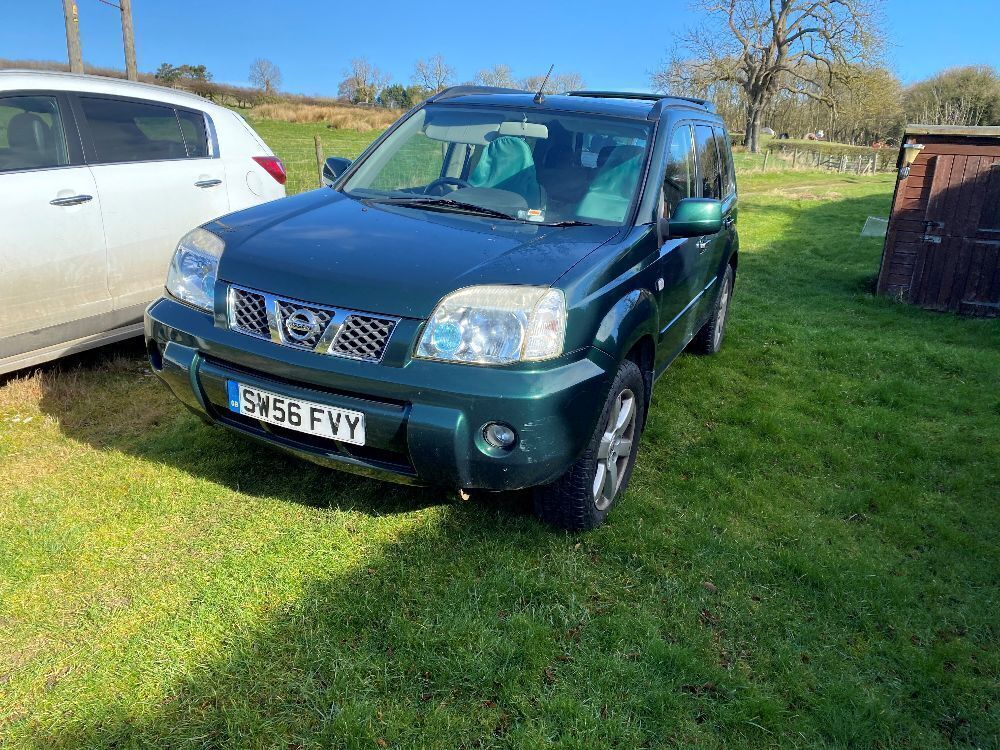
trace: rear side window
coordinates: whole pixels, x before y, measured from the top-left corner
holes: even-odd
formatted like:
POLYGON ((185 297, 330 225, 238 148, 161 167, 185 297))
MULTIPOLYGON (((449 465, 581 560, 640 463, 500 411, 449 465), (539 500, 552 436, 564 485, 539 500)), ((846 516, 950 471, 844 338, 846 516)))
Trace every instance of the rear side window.
POLYGON ((188 158, 204 158, 209 156, 208 141, 205 118, 201 113, 184 110, 177 110, 177 115, 187 152, 188 158))
POLYGON ((715 128, 714 130, 717 148, 721 158, 722 194, 724 198, 733 194, 736 190, 734 167, 732 155, 728 135, 724 129, 720 128, 715 128))
POLYGON ((695 130, 702 189, 701 196, 707 198, 719 199, 723 198, 721 164, 714 136, 713 130, 710 126, 696 125, 695 130))
POLYGON ((51 96, 10 96, 0 98, 0 171, 24 170, 64 166, 69 164, 67 145, 57 100, 51 96))
POLYGON ((118 100, 80 97, 81 102, 96 153, 96 160, 101 163, 115 163, 186 158, 187 154, 184 138, 174 108, 166 106, 118 100))
POLYGON ((683 124, 675 130, 671 139, 665 172, 663 189, 664 207, 664 216, 668 218, 672 215, 679 201, 695 195, 696 179, 695 158, 691 127, 683 124))

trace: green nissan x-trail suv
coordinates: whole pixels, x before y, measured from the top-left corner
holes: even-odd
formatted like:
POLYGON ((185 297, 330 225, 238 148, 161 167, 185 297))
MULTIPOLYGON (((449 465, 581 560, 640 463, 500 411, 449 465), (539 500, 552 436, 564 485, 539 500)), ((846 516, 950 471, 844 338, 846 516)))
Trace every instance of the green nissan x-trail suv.
POLYGON ((657 95, 583 91, 544 97, 510 89, 458 87, 441 92, 406 114, 354 161, 328 159, 326 187, 224 216, 191 232, 180 241, 168 272, 165 295, 146 311, 145 332, 152 367, 185 405, 207 419, 321 464, 399 482, 439 486, 461 491, 533 489, 537 514, 552 525, 575 530, 597 527, 628 486, 655 381, 682 349, 714 353, 722 342, 737 267, 736 188, 728 135, 711 106, 700 100, 657 95))

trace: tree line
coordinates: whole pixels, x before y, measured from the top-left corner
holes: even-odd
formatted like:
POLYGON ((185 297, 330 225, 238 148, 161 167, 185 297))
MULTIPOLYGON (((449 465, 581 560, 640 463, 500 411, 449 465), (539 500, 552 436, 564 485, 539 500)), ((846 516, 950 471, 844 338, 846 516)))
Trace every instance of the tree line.
MULTIPOLYGON (((452 85, 459 83, 455 68, 447 63, 442 55, 438 54, 427 58, 416 60, 409 84, 391 80, 391 76, 381 70, 366 58, 352 59, 338 88, 338 97, 356 104, 408 108, 452 85)), ((497 64, 492 67, 479 70, 468 84, 523 89, 536 91, 545 83, 544 93, 554 93, 582 88, 584 84, 581 74, 574 72, 554 74, 545 82, 545 74, 516 78, 509 65, 497 64)))
POLYGON ((750 151, 758 150, 764 127, 796 137, 823 132, 825 138, 858 145, 898 140, 907 121, 926 124, 987 125, 1000 123, 1000 77, 996 68, 984 65, 950 69, 906 88, 884 62, 886 43, 881 28, 883 0, 695 0, 702 23, 682 35, 669 60, 651 76, 653 84, 660 91, 697 96, 711 100, 732 130, 744 131, 744 142, 750 151))
MULTIPOLYGON (((824 139, 857 145, 898 143, 906 123, 969 125, 1000 124, 1000 72, 986 65, 949 69, 906 87, 881 60, 884 42, 877 23, 877 0, 697 0, 703 6, 705 23, 683 37, 677 53, 651 77, 655 90, 711 99, 732 132, 741 132, 750 151, 758 148, 763 127, 794 138, 822 132, 824 139)), ((459 81, 455 69, 439 54, 416 60, 409 82, 399 82, 366 58, 352 58, 338 86, 337 100, 359 105, 406 109, 459 81)), ((330 98, 294 96, 280 93, 282 77, 278 65, 260 57, 252 62, 249 74, 250 90, 217 85, 203 65, 161 66, 154 77, 169 85, 181 85, 211 98, 228 97, 245 106, 280 98, 302 102, 330 103, 330 98)), ((575 72, 516 77, 509 65, 499 64, 478 70, 469 84, 535 91, 542 87, 549 94, 584 88, 583 77, 575 72)))
MULTIPOLYGON (((825 139, 858 145, 896 142, 907 123, 970 125, 1000 125, 1000 72, 987 64, 946 70, 906 87, 884 62, 885 40, 881 30, 882 0, 693 0, 700 11, 701 24, 681 35, 669 59, 650 77, 655 90, 710 99, 732 132, 743 132, 746 146, 756 152, 764 128, 796 138, 822 132, 825 139)), ((163 63, 152 73, 140 74, 140 80, 189 90, 218 103, 247 108, 268 102, 331 104, 340 102, 405 110, 460 80, 455 69, 440 53, 415 61, 409 80, 399 81, 366 58, 353 58, 341 75, 336 98, 283 93, 281 69, 273 61, 259 57, 250 64, 247 87, 217 83, 205 65, 163 63)), ((585 87, 578 72, 516 76, 508 64, 495 64, 477 71, 469 84, 558 93, 585 87)), ((68 69, 63 62, 0 60, 0 67, 68 69)), ((86 72, 123 77, 121 71, 85 66, 86 72)))
MULTIPOLYGON (((248 108, 264 103, 281 101, 323 104, 346 103, 402 109, 409 108, 448 87, 460 83, 454 68, 440 54, 416 60, 409 82, 396 81, 366 58, 355 58, 350 61, 338 86, 336 97, 299 95, 281 91, 283 77, 279 66, 267 58, 257 58, 252 61, 247 75, 248 87, 217 83, 205 64, 176 64, 164 62, 153 73, 140 73, 139 78, 144 82, 185 89, 219 103, 248 108)), ((555 73, 546 80, 544 74, 515 77, 510 66, 498 64, 479 70, 468 84, 514 88, 536 91, 544 85, 544 92, 549 94, 583 88, 583 77, 577 72, 555 73)), ((0 68, 28 68, 54 70, 69 70, 65 63, 50 61, 0 60, 0 68)), ((114 77, 125 77, 120 70, 84 65, 87 73, 114 77)))

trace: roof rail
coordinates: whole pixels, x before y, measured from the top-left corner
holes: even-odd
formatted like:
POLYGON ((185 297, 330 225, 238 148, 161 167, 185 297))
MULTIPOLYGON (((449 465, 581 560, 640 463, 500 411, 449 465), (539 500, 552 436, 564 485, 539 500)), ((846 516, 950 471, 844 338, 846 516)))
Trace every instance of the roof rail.
POLYGON ((569 96, 596 98, 614 98, 657 101, 666 95, 652 93, 598 90, 576 90, 565 93, 569 96))
POLYGON ((635 92, 603 91, 594 91, 583 90, 567 92, 567 95, 572 96, 598 98, 616 98, 656 102, 646 118, 652 120, 660 119, 665 103, 669 100, 673 100, 704 108, 708 111, 715 112, 715 108, 713 104, 705 99, 667 94, 635 92))
POLYGON ((523 89, 472 85, 456 85, 444 89, 428 98, 427 102, 432 102, 441 101, 461 96, 472 95, 506 94, 515 93, 532 93, 523 89))

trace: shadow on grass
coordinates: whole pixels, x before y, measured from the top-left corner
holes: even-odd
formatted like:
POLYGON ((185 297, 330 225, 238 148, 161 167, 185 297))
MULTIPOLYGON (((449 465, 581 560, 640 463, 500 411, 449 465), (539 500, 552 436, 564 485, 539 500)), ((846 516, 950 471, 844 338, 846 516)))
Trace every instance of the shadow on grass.
MULTIPOLYGON (((31 730, 41 747, 338 747, 538 747, 550 741, 569 747, 646 747, 676 744, 763 746, 809 742, 858 747, 905 744, 914 729, 935 742, 985 740, 987 718, 971 726, 963 684, 941 671, 938 684, 910 673, 918 645, 905 640, 910 597, 898 612, 883 602, 885 624, 851 600, 876 601, 889 564, 874 557, 843 561, 852 573, 828 582, 807 560, 795 560, 795 576, 780 570, 788 561, 784 529, 761 528, 761 536, 781 535, 772 559, 761 559, 758 541, 734 542, 721 559, 772 575, 775 598, 789 598, 794 605, 757 638, 754 614, 737 634, 722 635, 714 604, 701 604, 702 589, 673 591, 661 563, 698 575, 704 551, 650 528, 613 528, 579 542, 544 531, 500 501, 451 506, 437 522, 410 527, 359 566, 338 577, 314 579, 295 604, 276 612, 257 633, 235 639, 225 656, 192 670, 156 703, 104 705, 84 718, 31 730), (880 637, 879 668, 889 672, 884 682, 869 685, 849 653, 880 637), (831 643, 812 615, 799 621, 796 606, 842 628, 831 643), (604 593, 630 598, 645 590, 638 613, 604 593), (755 671, 741 648, 769 651, 755 671), (812 645, 814 664, 794 639, 812 645)), ((877 243, 858 244, 854 234, 868 214, 884 209, 885 196, 829 202, 755 206, 755 224, 788 224, 780 238, 743 255, 728 345, 744 358, 777 356, 755 352, 763 338, 785 339, 802 330, 805 340, 786 344, 803 368, 832 366, 823 345, 847 346, 890 326, 904 349, 938 333, 969 349, 982 344, 967 326, 871 298, 867 288, 878 257, 877 243)), ((246 494, 380 515, 440 504, 434 491, 395 487, 321 469, 195 422, 144 369, 140 350, 128 345, 110 366, 97 354, 46 376, 42 406, 71 438, 159 462, 246 494)), ((747 449, 712 456, 721 487, 680 490, 679 505, 710 517, 719 498, 739 494, 747 449)), ((796 468, 746 422, 738 443, 774 460, 774 477, 796 468)), ((635 491, 625 501, 667 525, 672 515, 635 491)), ((677 482, 669 472, 648 465, 646 487, 677 482)), ((776 378, 767 383, 775 404, 788 386, 776 378)), ((660 431, 672 423, 667 415, 653 415, 660 431)), ((849 440, 830 425, 830 442, 849 440)))
MULTIPOLYGON (((326 469, 220 427, 209 427, 182 408, 160 381, 150 372, 141 339, 136 339, 71 357, 40 369, 42 393, 40 409, 58 421, 63 434, 102 450, 115 450, 166 465, 252 497, 271 497, 315 507, 332 507, 375 515, 410 511, 452 501, 443 490, 380 483, 360 476, 326 469)), ((514 510, 524 510, 514 502, 514 510)))

